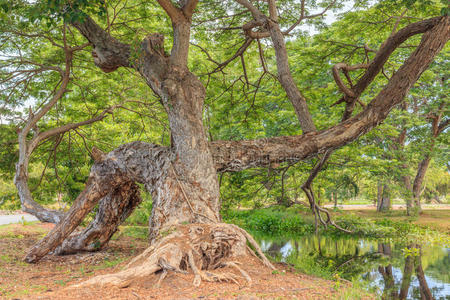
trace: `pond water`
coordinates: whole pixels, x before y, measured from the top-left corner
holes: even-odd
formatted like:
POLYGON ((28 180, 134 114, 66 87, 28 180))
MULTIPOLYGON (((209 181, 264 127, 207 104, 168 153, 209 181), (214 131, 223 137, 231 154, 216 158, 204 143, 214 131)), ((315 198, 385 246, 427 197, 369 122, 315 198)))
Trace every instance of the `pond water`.
POLYGON ((408 244, 392 241, 381 241, 357 238, 342 238, 326 236, 318 236, 314 235, 289 238, 276 238, 256 235, 254 235, 265 252, 277 260, 293 264, 303 272, 321 274, 336 277, 359 282, 363 286, 383 299, 450 299, 450 249, 440 246, 413 244, 408 244))

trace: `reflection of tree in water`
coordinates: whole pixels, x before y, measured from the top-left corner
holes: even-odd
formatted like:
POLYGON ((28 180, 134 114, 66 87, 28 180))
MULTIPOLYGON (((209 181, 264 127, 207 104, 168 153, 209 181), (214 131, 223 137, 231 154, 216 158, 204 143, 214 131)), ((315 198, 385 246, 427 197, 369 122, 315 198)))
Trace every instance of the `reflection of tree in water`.
POLYGON ((375 283, 382 291, 382 299, 405 299, 409 297, 413 299, 441 299, 450 300, 444 291, 444 286, 430 288, 426 280, 424 269, 426 269, 427 275, 441 282, 449 282, 449 276, 450 256, 442 251, 440 247, 434 247, 422 252, 421 246, 416 244, 410 244, 402 254, 400 250, 405 247, 401 244, 378 243, 374 241, 351 238, 331 238, 327 236, 313 235, 290 240, 272 241, 266 251, 272 256, 279 260, 294 264, 300 270, 307 273, 321 274, 328 277, 338 274, 342 278, 350 280, 358 279, 367 282, 370 287, 376 282, 377 273, 381 275, 382 281, 375 283))
MULTIPOLYGON (((293 263, 303 271, 308 272, 308 268, 313 268, 325 270, 327 274, 339 274, 342 278, 350 280, 356 276, 369 271, 378 265, 380 257, 379 253, 368 252, 363 254, 357 239, 341 239, 335 240, 328 237, 321 237, 320 235, 305 237, 299 241, 295 240, 290 242, 292 248, 285 261, 293 263)), ((280 250, 285 245, 280 245, 280 250)), ((270 253, 270 249, 267 251, 270 253)))
MULTIPOLYGON (((393 275, 392 268, 392 264, 390 264, 386 266, 379 266, 378 269, 379 273, 383 276, 384 284, 382 299, 395 299, 397 298, 397 294, 395 286, 395 281, 393 275)), ((378 251, 383 254, 389 257, 392 257, 392 253, 391 248, 389 244, 379 244, 378 247, 378 251)))
MULTIPOLYGON (((400 289, 399 298, 400 299, 406 299, 410 285, 411 285, 412 275, 414 267, 414 260, 412 256, 408 255, 405 259, 405 268, 404 266, 403 276, 400 289)), ((408 246, 408 249, 411 250, 411 246, 408 246)))
POLYGON ((280 249, 288 243, 280 242, 272 242, 270 246, 267 250, 267 253, 271 256, 275 258, 280 258, 281 254, 281 253, 280 249))
MULTIPOLYGON (((382 297, 382 299, 406 299, 408 295, 408 291, 412 281, 413 269, 419 282, 419 287, 414 289, 412 293, 414 297, 419 299, 430 300, 434 299, 432 292, 428 286, 424 273, 422 265, 422 253, 421 246, 417 244, 412 244, 407 247, 408 249, 405 260, 405 264, 399 290, 399 292, 397 292, 398 287, 396 287, 392 271, 392 264, 388 264, 387 266, 379 266, 378 270, 384 280, 384 287, 382 297)), ((392 253, 390 244, 380 243, 378 246, 379 252, 389 257, 392 257, 392 253)))

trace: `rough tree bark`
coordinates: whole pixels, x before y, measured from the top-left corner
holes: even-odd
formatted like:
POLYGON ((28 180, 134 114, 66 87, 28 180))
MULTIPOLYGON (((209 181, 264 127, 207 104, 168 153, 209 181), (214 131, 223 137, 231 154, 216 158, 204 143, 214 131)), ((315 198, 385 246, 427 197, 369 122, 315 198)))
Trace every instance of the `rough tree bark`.
POLYGON ((204 272, 226 266, 234 269, 249 282, 251 281, 247 273, 235 262, 239 257, 254 254, 247 245, 248 241, 265 266, 273 268, 251 236, 237 226, 220 223, 219 208, 219 189, 216 172, 236 171, 257 166, 265 166, 278 162, 298 161, 341 146, 354 140, 384 120, 392 107, 401 102, 410 88, 448 40, 448 18, 437 18, 423 22, 419 33, 426 32, 418 48, 392 78, 383 90, 366 108, 363 112, 329 129, 300 136, 280 137, 250 141, 222 141, 208 142, 202 122, 202 113, 205 90, 198 78, 188 70, 187 65, 191 16, 198 1, 189 0, 180 8, 173 5, 171 1, 157 0, 173 22, 174 40, 171 55, 165 53, 161 35, 156 34, 147 36, 142 43, 138 58, 130 56, 130 46, 115 39, 102 29, 90 18, 73 24, 94 46, 93 54, 95 64, 108 73, 120 67, 133 68, 139 72, 154 92, 159 95, 168 116, 172 137, 172 147, 163 147, 137 142, 122 146, 106 155, 101 155, 93 167, 85 189, 59 224, 29 251, 25 259, 29 262, 35 262, 64 242, 70 235, 89 211, 112 192, 134 182, 142 183, 152 195, 153 205, 150 223, 150 235, 151 247, 135 259, 120 273, 92 278, 87 284, 111 284, 125 285, 135 277, 147 276, 161 270, 161 279, 170 271, 181 272, 190 269, 195 275, 194 285, 199 285, 201 280, 219 281, 224 280, 236 281, 236 275, 204 272))
MULTIPOLYGON (((94 62, 107 73, 121 66, 131 66, 138 70, 153 90, 160 96, 168 116, 172 137, 172 144, 170 148, 154 146, 152 151, 146 151, 135 157, 128 147, 125 152, 114 151, 107 156, 98 158, 99 162, 93 167, 86 187, 64 218, 44 239, 33 247, 25 259, 30 262, 37 260, 60 245, 59 253, 67 253, 82 247, 97 247, 114 232, 125 213, 114 212, 109 214, 116 218, 113 228, 99 238, 96 227, 104 213, 115 207, 106 207, 107 199, 135 199, 135 193, 122 193, 124 185, 137 181, 143 183, 152 194, 153 208, 150 223, 150 241, 160 246, 151 248, 136 259, 141 263, 137 267, 133 261, 125 271, 112 277, 94 279, 96 283, 120 283, 138 275, 148 275, 160 270, 166 271, 190 267, 195 274, 194 284, 198 285, 203 280, 219 281, 224 280, 237 281, 233 275, 205 273, 201 269, 213 269, 225 266, 236 268, 247 281, 251 281, 247 273, 231 260, 236 257, 250 254, 246 241, 251 243, 265 265, 273 268, 250 235, 235 226, 220 223, 219 208, 219 190, 217 174, 202 121, 202 114, 205 91, 199 79, 186 68, 190 27, 190 15, 197 1, 187 1, 181 10, 177 8, 169 1, 159 1, 171 18, 174 26, 174 43, 171 56, 165 53, 161 35, 150 35, 142 42, 140 58, 130 62, 130 47, 111 37, 89 18, 73 25, 94 45, 94 62), (104 204, 96 219, 81 235, 69 236, 85 216, 100 200, 104 204), (174 230, 178 231, 163 238, 160 233, 174 230), (115 197, 110 193, 117 189, 121 195, 115 197), (92 243, 93 235, 96 242, 92 243)), ((132 201, 129 213, 137 201, 132 201)), ((139 142, 133 146, 139 147, 139 142)))

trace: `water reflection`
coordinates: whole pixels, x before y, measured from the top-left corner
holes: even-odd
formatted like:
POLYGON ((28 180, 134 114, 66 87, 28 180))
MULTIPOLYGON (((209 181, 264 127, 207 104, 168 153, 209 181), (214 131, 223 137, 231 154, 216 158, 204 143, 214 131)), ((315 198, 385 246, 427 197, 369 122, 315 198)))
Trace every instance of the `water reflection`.
POLYGON ((294 264, 304 272, 324 273, 324 275, 337 274, 343 278, 350 280, 357 280, 379 295, 381 299, 450 299, 450 250, 439 246, 422 246, 418 244, 405 245, 400 243, 392 243, 388 242, 380 243, 375 240, 344 238, 334 238, 314 235, 288 239, 262 237, 258 239, 264 251, 279 260, 294 264))

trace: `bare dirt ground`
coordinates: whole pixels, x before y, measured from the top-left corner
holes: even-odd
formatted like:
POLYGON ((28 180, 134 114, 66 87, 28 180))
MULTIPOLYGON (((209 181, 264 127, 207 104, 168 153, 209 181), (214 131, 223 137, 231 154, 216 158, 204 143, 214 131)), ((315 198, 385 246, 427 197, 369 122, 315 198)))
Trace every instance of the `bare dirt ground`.
MULTIPOLYGON (((259 262, 252 258, 248 262, 247 271, 254 281, 249 287, 243 279, 239 285, 234 283, 208 283, 202 282, 199 288, 192 286, 193 276, 189 275, 169 273, 159 289, 154 286, 160 276, 154 276, 133 282, 129 286, 122 288, 107 286, 93 286, 86 288, 72 288, 72 286, 96 275, 110 273, 120 270, 128 261, 146 248, 145 241, 120 234, 110 244, 107 248, 99 252, 62 256, 48 256, 38 263, 32 265, 21 262, 26 250, 49 231, 53 225, 36 223, 38 224, 14 224, 0 226, 0 299, 81 299, 85 300, 114 299, 355 299, 345 296, 350 289, 348 283, 331 281, 300 274, 287 265, 277 264, 278 271, 274 272, 263 268, 259 262)), ((370 295, 363 295, 363 299, 371 299, 370 295)))
POLYGON ((450 234, 450 209, 440 208, 438 209, 425 209, 421 212, 419 216, 409 217, 405 215, 404 211, 396 210, 383 213, 379 213, 373 209, 369 209, 347 210, 343 213, 351 213, 356 214, 362 217, 366 217, 372 219, 382 219, 387 218, 391 220, 398 221, 412 222, 417 225, 424 226, 437 230, 444 233, 450 234))

